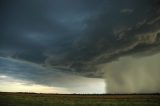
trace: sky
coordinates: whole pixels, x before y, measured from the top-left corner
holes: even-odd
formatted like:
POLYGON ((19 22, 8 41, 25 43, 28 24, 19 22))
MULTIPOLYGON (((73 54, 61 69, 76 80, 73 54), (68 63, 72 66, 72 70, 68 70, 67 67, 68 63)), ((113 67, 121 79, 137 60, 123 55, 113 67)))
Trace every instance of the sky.
POLYGON ((13 92, 20 92, 61 93, 154 93, 160 92, 160 80, 158 76, 160 73, 160 52, 159 54, 160 46, 160 0, 1 0, 0 3, 0 69, 0 91, 13 92))

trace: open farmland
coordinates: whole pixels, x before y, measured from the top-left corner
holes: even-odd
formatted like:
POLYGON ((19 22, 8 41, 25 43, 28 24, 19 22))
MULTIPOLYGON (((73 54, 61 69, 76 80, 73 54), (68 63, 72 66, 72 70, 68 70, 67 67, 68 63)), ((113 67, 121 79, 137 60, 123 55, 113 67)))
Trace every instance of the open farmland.
POLYGON ((9 93, 1 92, 0 95, 0 106, 160 106, 160 95, 158 94, 130 94, 132 95, 126 94, 122 94, 114 95, 110 94, 102 95, 91 95, 85 94, 87 95, 71 94, 73 95, 67 94, 45 94, 27 93, 9 93))

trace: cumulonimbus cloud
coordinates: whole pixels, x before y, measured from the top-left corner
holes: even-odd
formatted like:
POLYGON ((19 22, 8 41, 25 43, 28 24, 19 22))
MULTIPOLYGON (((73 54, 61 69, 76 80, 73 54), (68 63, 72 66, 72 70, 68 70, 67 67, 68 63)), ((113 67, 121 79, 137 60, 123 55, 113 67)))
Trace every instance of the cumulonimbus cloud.
POLYGON ((4 1, 2 8, 4 8, 0 11, 4 18, 1 19, 2 25, 0 30, 2 33, 0 37, 0 55, 4 57, 9 56, 16 59, 22 59, 28 61, 42 64, 46 67, 50 67, 55 69, 59 69, 64 71, 67 73, 72 73, 82 75, 82 76, 103 78, 104 71, 99 69, 99 65, 112 62, 117 60, 121 57, 126 56, 133 56, 135 57, 151 55, 159 53, 160 39, 160 4, 159 0, 123 0, 119 1, 115 0, 94 0, 94 2, 91 0, 83 0, 77 1, 69 0, 67 3, 63 0, 62 2, 56 1, 45 0, 39 1, 35 0, 35 1, 30 0, 23 2, 15 0, 15 2, 9 3, 4 1), (11 53, 6 53, 7 50, 11 53))

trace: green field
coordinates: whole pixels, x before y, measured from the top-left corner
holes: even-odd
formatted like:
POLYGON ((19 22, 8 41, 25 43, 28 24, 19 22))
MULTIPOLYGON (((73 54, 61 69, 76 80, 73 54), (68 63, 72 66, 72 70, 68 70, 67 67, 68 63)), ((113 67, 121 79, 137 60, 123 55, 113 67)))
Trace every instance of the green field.
POLYGON ((0 95, 0 106, 160 106, 160 95, 158 94, 148 94, 127 95, 122 94, 116 95, 94 95, 81 95, 75 94, 71 95, 63 94, 45 94, 27 93, 9 93, 1 92, 0 95))

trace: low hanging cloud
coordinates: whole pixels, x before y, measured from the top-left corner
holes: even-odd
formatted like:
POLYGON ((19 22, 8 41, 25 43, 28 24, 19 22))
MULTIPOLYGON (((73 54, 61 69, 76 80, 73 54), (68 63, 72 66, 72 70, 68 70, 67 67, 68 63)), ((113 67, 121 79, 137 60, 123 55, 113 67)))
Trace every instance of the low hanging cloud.
MULTIPOLYGON (((105 91, 104 89, 105 87, 103 79, 86 78, 81 76, 77 76, 72 73, 66 73, 62 70, 45 68, 38 64, 28 62, 11 58, 8 58, 0 57, 0 79, 1 79, 0 83, 2 84, 6 86, 12 86, 17 83, 19 83, 22 85, 17 85, 19 88, 24 86, 25 85, 26 87, 33 86, 40 86, 40 88, 47 87, 51 89, 56 87, 63 91, 65 93, 104 93, 105 91), (100 89, 95 86, 98 85, 101 87, 100 89), (95 84, 92 84, 93 80, 95 84), (2 83, 7 83, 5 84, 2 83), (62 90, 65 89, 64 91, 62 90)), ((53 90, 48 91, 51 93, 55 93, 57 92, 52 92, 53 90)), ((27 88, 32 90, 29 91, 36 91, 33 89, 34 90, 30 89, 33 87, 27 88)), ((19 91, 15 89, 15 87, 13 88, 16 90, 13 90, 18 92, 20 92, 19 91)), ((12 91, 13 89, 7 88, 7 89, 12 91)), ((1 86, 2 89, 3 87, 2 91, 5 87, 1 86)), ((26 89, 22 91, 25 91, 26 93, 27 89, 26 89)), ((18 89, 21 90, 23 89, 18 89)), ((47 91, 42 91, 45 92, 47 91)))

